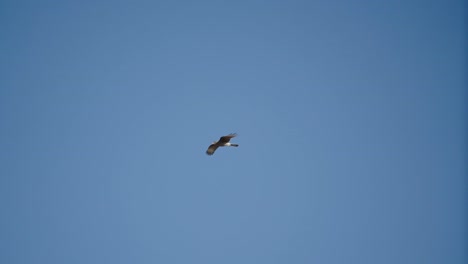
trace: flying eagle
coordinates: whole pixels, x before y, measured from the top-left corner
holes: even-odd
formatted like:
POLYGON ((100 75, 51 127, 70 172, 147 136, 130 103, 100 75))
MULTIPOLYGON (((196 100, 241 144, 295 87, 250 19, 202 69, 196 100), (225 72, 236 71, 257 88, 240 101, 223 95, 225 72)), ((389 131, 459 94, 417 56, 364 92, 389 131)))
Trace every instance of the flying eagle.
POLYGON ((207 155, 213 155, 217 148, 220 147, 229 146, 236 147, 240 146, 238 144, 234 144, 229 142, 231 138, 233 138, 237 136, 237 134, 235 133, 231 133, 231 134, 224 136, 220 137, 219 141, 215 142, 212 143, 208 148, 206 152, 207 155))

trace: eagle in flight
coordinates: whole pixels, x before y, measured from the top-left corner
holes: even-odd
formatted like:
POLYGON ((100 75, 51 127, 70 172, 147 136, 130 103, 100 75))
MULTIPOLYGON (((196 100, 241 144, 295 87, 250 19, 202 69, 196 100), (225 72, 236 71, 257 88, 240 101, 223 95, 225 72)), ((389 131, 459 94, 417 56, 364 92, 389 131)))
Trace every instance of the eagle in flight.
POLYGON ((231 133, 231 134, 224 136, 220 137, 219 141, 215 142, 212 143, 208 148, 206 152, 207 155, 213 155, 217 148, 220 147, 230 146, 234 147, 238 147, 240 145, 236 144, 230 143, 230 139, 235 137, 238 135, 235 133, 231 133))

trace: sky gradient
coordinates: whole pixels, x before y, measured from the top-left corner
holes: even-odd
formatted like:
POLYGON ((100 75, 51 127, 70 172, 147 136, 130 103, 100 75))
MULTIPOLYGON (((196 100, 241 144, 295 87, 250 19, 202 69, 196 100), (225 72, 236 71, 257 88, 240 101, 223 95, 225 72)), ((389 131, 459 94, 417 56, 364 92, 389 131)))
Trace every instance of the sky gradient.
POLYGON ((465 1, 272 1, 255 0, 226 3, 219 1, 0 1, 0 263, 169 263, 316 263, 461 264, 467 262, 467 90, 467 7, 465 1), (221 148, 211 157, 204 153, 211 142, 230 132, 237 132, 238 148, 221 148))

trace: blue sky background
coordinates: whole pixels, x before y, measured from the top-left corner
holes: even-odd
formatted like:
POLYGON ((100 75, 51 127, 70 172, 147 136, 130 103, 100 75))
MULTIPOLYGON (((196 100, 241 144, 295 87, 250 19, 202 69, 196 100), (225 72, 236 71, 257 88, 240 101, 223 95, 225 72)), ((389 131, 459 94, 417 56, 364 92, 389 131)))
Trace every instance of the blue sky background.
POLYGON ((256 1, 1 1, 0 4, 0 263, 341 263, 467 263, 466 73, 466 4, 462 1, 256 1), (237 132, 240 148, 220 149, 211 157, 204 155, 209 143, 230 132, 237 132))

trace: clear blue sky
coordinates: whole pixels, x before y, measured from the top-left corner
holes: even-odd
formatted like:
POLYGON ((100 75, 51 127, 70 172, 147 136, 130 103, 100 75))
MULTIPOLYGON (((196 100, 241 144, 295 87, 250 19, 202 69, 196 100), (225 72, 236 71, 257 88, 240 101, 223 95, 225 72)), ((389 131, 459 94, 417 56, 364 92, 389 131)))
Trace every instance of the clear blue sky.
POLYGON ((0 263, 45 263, 49 264, 98 263, 221 263, 368 264, 440 263, 461 264, 467 262, 467 114, 466 69, 467 50, 466 5, 463 0, 417 1, 250 1, 0 1, 0 263), (230 132, 237 132, 238 148, 219 149, 212 157, 204 155, 209 143, 230 132))

